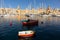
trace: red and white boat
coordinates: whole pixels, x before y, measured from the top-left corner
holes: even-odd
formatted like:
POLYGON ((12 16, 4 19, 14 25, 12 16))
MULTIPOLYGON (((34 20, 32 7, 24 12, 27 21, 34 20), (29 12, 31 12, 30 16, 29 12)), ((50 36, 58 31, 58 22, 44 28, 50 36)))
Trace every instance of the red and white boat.
POLYGON ((18 34, 19 37, 33 37, 35 33, 34 31, 19 31, 18 34))

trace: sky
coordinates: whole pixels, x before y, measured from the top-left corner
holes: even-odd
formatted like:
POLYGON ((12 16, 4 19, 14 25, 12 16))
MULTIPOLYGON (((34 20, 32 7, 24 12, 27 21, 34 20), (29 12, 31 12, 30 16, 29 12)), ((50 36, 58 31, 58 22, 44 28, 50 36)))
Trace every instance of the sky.
POLYGON ((41 8, 47 8, 49 6, 52 8, 60 8, 60 0, 0 0, 0 7, 4 7, 9 8, 7 7, 13 8, 17 8, 18 4, 19 5, 21 9, 25 9, 28 8, 26 9, 32 8, 36 8, 34 9, 41 8))

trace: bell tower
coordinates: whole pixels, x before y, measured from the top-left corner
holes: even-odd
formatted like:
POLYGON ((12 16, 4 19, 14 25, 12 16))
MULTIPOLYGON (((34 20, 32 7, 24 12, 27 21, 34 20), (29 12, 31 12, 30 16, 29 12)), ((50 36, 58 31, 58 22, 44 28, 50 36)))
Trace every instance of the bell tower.
POLYGON ((17 9, 20 10, 20 6, 18 4, 17 9))
POLYGON ((51 11, 51 9, 49 5, 46 12, 47 12, 48 15, 51 11))

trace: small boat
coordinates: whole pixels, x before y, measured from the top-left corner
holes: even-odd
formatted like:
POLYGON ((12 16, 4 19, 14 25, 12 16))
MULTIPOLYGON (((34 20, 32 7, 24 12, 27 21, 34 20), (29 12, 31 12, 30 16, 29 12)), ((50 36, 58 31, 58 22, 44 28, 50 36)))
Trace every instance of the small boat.
POLYGON ((1 17, 3 17, 2 15, 1 17))
POLYGON ((56 17, 56 15, 52 15, 52 17, 56 17))
POLYGON ((2 15, 0 15, 1 17, 5 17, 2 15))
POLYGON ((28 20, 30 21, 26 21, 22 22, 22 25, 25 26, 34 26, 38 25, 38 20, 28 20))
POLYGON ((25 14, 25 16, 29 17, 33 17, 35 15, 33 14, 25 14))
POLYGON ((18 34, 19 37, 33 37, 35 33, 35 32, 30 30, 28 31, 19 31, 18 34))
POLYGON ((27 13, 25 16, 30 17, 27 13))

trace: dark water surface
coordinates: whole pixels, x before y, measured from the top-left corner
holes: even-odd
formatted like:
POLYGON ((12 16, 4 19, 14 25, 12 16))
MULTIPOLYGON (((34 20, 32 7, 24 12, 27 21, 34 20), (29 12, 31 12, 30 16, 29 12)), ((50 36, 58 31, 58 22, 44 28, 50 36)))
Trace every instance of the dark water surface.
MULTIPOLYGON (((60 17, 44 17, 46 16, 42 17, 36 16, 38 17, 33 18, 36 19, 38 19, 39 23, 39 25, 38 26, 34 26, 30 28, 30 30, 34 30, 36 33, 35 38, 34 36, 33 40, 60 40, 60 17), (43 24, 40 23, 43 22, 43 24)), ((25 17, 15 16, 3 16, 5 17, 0 17, 0 40, 18 40, 18 32, 24 30, 29 30, 25 27, 24 29, 23 27, 20 20, 21 20, 25 19, 25 17), (11 21, 13 25, 11 26, 10 27, 10 23, 11 21), (22 18, 23 19, 21 19, 21 18, 22 18)))

